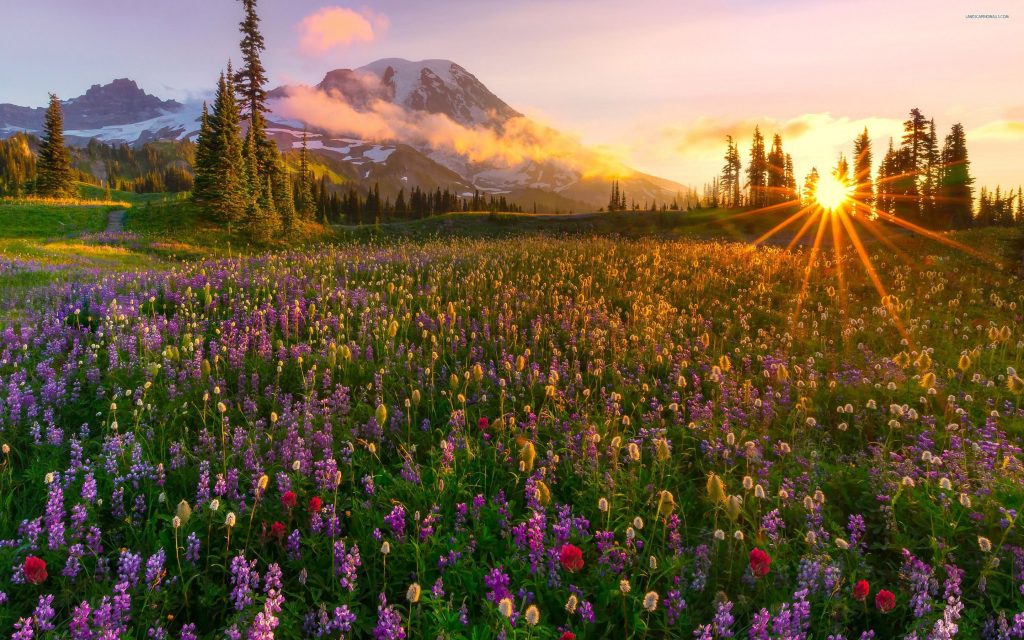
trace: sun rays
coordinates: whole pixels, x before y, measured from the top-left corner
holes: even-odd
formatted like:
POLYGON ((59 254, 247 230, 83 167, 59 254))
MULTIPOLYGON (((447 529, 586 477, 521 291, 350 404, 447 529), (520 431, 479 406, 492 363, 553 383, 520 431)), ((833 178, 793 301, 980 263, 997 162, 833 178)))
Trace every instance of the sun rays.
MULTIPOLYGON (((806 263, 799 292, 794 302, 793 321, 797 323, 816 276, 829 272, 834 280, 835 299, 841 313, 846 314, 847 289, 857 272, 863 275, 877 294, 880 303, 901 335, 908 343, 913 342, 900 317, 902 306, 898 298, 891 294, 869 248, 871 243, 877 243, 897 261, 915 268, 921 268, 920 258, 914 256, 906 241, 916 238, 939 244, 992 264, 997 263, 994 259, 944 233, 936 232, 878 205, 869 175, 859 173, 849 177, 841 170, 821 175, 800 194, 794 189, 770 189, 773 199, 784 199, 765 206, 736 213, 724 218, 723 222, 741 219, 774 218, 779 220, 753 240, 754 246, 769 243, 792 250, 799 246, 806 247, 806 263)), ((923 205, 923 197, 886 194, 890 202, 923 205)), ((912 172, 882 179, 882 184, 915 178, 916 174, 912 172)))

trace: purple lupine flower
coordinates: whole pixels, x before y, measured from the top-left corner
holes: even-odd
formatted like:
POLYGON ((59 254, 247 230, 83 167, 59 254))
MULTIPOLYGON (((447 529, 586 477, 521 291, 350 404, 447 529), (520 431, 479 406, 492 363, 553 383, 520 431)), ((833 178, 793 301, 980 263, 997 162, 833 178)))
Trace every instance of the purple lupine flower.
POLYGON ((406 521, 406 512, 403 505, 397 504, 385 518, 385 523, 391 529, 397 540, 404 541, 405 537, 406 521))
POLYGON ((231 579, 232 589, 231 600, 236 610, 240 612, 253 602, 253 593, 259 584, 259 574, 255 571, 256 559, 247 562, 243 555, 239 554, 231 560, 231 579))
POLYGON ((118 581, 127 583, 131 588, 137 584, 142 567, 142 555, 135 554, 125 548, 120 552, 118 563, 118 581))
POLYGON ((91 612, 91 608, 88 602, 84 601, 74 608, 71 619, 69 623, 70 640, 93 640, 94 636, 89 623, 91 612))
POLYGON ((729 638, 734 637, 734 632, 732 629, 735 619, 731 613, 733 606, 731 601, 726 600, 718 604, 711 626, 716 638, 729 638))
POLYGON ((500 566, 492 569, 484 578, 484 584, 490 590, 486 595, 487 600, 497 605, 503 599, 507 597, 511 597, 511 593, 509 589, 510 579, 500 566))
POLYGON ((763 607, 760 611, 754 614, 751 627, 748 633, 749 640, 770 640, 771 638, 769 627, 771 622, 771 613, 763 607))
POLYGON ((160 589, 161 583, 165 575, 164 566, 166 559, 166 553, 164 549, 160 549, 147 560, 146 565, 145 581, 148 588, 158 592, 160 589))
POLYGON ((904 562, 899 574, 910 583, 911 596, 910 604, 916 618, 921 618, 932 610, 931 597, 936 586, 933 576, 932 568, 912 554, 909 550, 903 549, 904 562))
POLYGON ((402 622, 401 614, 392 606, 388 605, 385 595, 382 592, 379 597, 378 614, 378 620, 373 632, 375 640, 404 640, 407 634, 401 624, 402 622))
POLYGON ((34 611, 33 617, 37 631, 43 633, 51 631, 55 628, 52 621, 56 613, 52 606, 55 596, 52 594, 40 596, 37 606, 34 611))
POLYGON ((287 538, 285 546, 288 559, 292 561, 299 561, 301 558, 301 534, 298 529, 294 529, 287 538))
POLYGON ((335 541, 334 550, 335 573, 339 579, 340 585, 352 592, 356 589, 357 572, 361 564, 361 559, 359 549, 357 545, 353 545, 350 549, 346 548, 345 542, 342 540, 335 541))
POLYGON ((191 532, 187 538, 185 547, 186 549, 185 556, 186 560, 194 565, 199 562, 201 542, 196 532, 191 532))
MULTIPOLYGON (((687 604, 678 588, 667 591, 663 603, 663 607, 665 611, 666 619, 668 625, 673 626, 679 621, 687 607, 687 604)), ((678 576, 675 581, 678 583, 678 576)))
POLYGON ((347 605, 343 605, 335 609, 329 627, 330 632, 345 634, 349 632, 357 619, 356 615, 352 613, 347 605))
POLYGON ((48 498, 45 511, 45 525, 48 535, 48 546, 50 550, 56 550, 65 544, 65 525, 64 520, 66 513, 64 507, 64 496, 59 475, 55 474, 54 480, 50 483, 48 498))
POLYGON ((277 616, 285 599, 281 593, 281 571, 279 565, 275 563, 269 566, 264 577, 265 600, 263 609, 257 614, 249 631, 248 640, 273 640, 275 631, 279 623, 277 616))

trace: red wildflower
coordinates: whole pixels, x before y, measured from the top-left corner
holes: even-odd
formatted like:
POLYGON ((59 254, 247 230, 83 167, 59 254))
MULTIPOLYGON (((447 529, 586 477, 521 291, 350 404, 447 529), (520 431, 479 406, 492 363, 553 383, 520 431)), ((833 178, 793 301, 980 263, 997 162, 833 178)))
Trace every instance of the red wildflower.
POLYGON ((749 555, 749 563, 752 574, 758 578, 766 577, 770 571, 771 558, 768 553, 758 548, 753 548, 749 555))
POLYGON ((581 549, 571 544, 567 544, 561 547, 560 554, 560 561, 563 568, 567 571, 572 572, 576 572, 582 569, 584 565, 583 555, 581 549))
POLYGON ((281 501, 283 506, 289 510, 295 507, 297 503, 297 495, 292 491, 286 491, 281 497, 281 501))
POLYGON ((565 631, 560 637, 559 640, 576 640, 576 636, 573 632, 569 631, 565 631))
POLYGON ((309 511, 312 513, 319 513, 323 505, 322 501, 319 497, 315 496, 309 500, 309 511))
POLYGON ((270 533, 271 536, 276 538, 279 540, 283 539, 286 532, 285 525, 279 521, 275 521, 271 526, 270 533))
POLYGON ((25 558, 23 570, 26 580, 32 584, 40 584, 46 581, 48 577, 46 562, 40 558, 35 556, 29 556, 25 558))
POLYGON ((866 580, 860 580, 853 586, 853 596, 855 600, 863 601, 868 597, 870 590, 869 582, 866 580))
POLYGON ((487 430, 489 426, 489 421, 487 417, 481 417, 478 421, 478 428, 481 430, 487 430))
POLYGON ((887 613, 891 611, 895 608, 896 598, 892 592, 883 589, 878 592, 875 599, 876 608, 883 613, 887 613))

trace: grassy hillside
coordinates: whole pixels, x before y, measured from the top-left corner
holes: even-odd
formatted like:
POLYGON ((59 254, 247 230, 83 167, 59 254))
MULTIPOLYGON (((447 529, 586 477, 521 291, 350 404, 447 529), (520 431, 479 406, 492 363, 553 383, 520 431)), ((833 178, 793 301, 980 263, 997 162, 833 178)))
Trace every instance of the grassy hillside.
POLYGON ((105 228, 108 211, 113 207, 101 206, 56 206, 38 203, 14 204, 0 203, 0 236, 7 238, 56 238, 101 231, 105 228))

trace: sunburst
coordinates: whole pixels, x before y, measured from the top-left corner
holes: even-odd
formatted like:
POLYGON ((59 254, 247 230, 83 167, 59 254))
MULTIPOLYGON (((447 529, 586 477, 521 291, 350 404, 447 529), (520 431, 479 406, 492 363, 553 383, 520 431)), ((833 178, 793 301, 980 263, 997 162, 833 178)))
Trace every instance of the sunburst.
MULTIPOLYGON (((893 252, 894 256, 910 264, 916 264, 915 259, 896 245, 892 229, 897 228, 902 235, 917 235, 970 255, 988 263, 995 263, 992 258, 944 234, 928 229, 877 206, 870 188, 870 176, 866 172, 848 179, 838 174, 825 174, 809 191, 806 203, 801 203, 795 189, 773 189, 772 193, 784 200, 768 206, 736 213, 731 218, 754 216, 789 210, 796 210, 752 242, 756 246, 774 239, 777 243, 780 232, 790 228, 797 229, 785 246, 790 250, 802 242, 810 244, 800 292, 795 302, 794 321, 799 317, 802 306, 808 295, 809 285, 824 252, 823 246, 830 239, 835 256, 834 262, 841 304, 845 308, 847 278, 849 270, 844 274, 843 259, 846 252, 852 253, 902 336, 912 342, 901 321, 899 300, 889 294, 866 248, 863 236, 867 235, 893 252)), ((881 180, 882 184, 917 176, 915 171, 881 180)), ((901 202, 920 202, 920 198, 888 194, 889 198, 901 202)))

